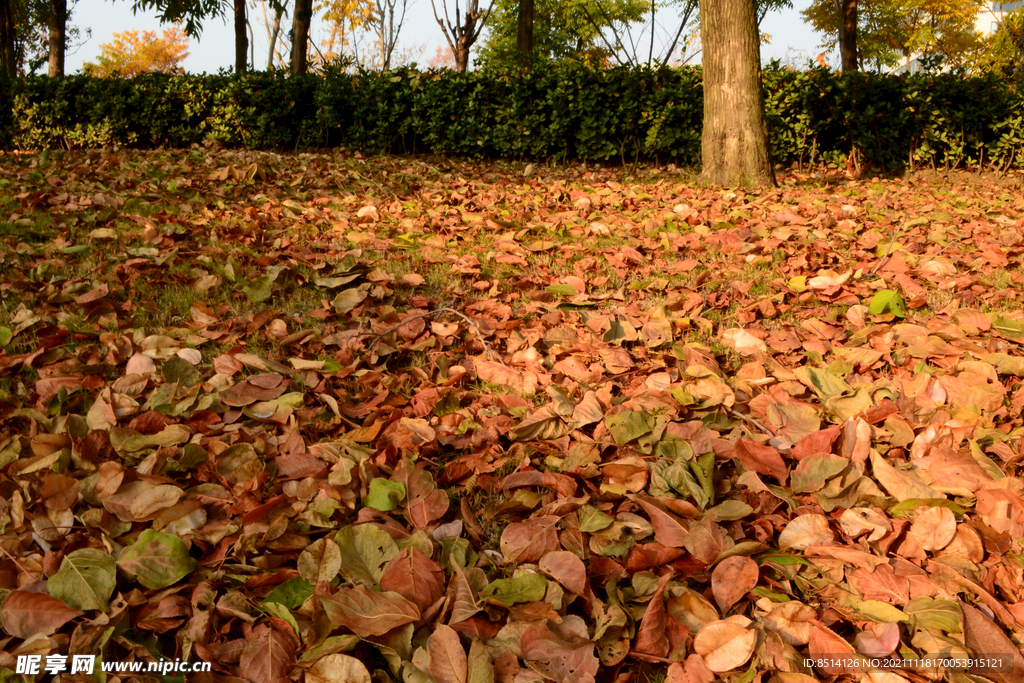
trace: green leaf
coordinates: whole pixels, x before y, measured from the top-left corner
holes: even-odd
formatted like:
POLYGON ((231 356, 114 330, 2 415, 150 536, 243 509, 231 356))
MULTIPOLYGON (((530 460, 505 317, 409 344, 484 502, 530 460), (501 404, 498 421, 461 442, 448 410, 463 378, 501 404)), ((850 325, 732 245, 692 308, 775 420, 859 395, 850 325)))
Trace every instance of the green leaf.
POLYGON ((493 662, 487 648, 479 638, 473 638, 469 650, 467 660, 467 672, 466 683, 494 683, 495 677, 493 662))
POLYGON ((364 300, 368 295, 366 291, 357 288, 342 290, 334 299, 331 303, 335 311, 339 313, 346 313, 352 310, 364 300))
POLYGON ((850 386, 841 378, 823 369, 814 368, 804 365, 794 371, 799 380, 810 388, 824 401, 843 394, 851 390, 850 386))
POLYGON ((283 620, 291 626, 296 636, 300 635, 300 629, 294 617, 286 606, 278 602, 270 602, 264 601, 261 605, 262 610, 270 616, 283 620))
POLYGON ((387 512, 395 509, 406 496, 405 486, 400 482, 392 481, 379 476, 370 481, 368 493, 363 502, 367 506, 382 512, 387 512))
POLYGON ((750 505, 738 500, 730 499, 707 510, 705 514, 714 514, 717 521, 733 521, 744 518, 751 514, 754 510, 750 505))
POLYGON ((650 416, 645 411, 636 411, 628 409, 609 417, 605 418, 604 423, 617 443, 623 445, 652 431, 650 416))
POLYGON ((898 503, 888 510, 889 515, 893 517, 903 517, 908 518, 913 511, 920 507, 945 507, 951 510, 955 515, 960 516, 966 513, 965 509, 953 501, 942 498, 909 498, 898 503))
POLYGON ((827 480, 839 474, 849 466, 850 462, 847 458, 830 454, 816 454, 803 459, 792 473, 791 484, 792 491, 797 494, 817 491, 824 487, 827 480))
POLYGON ((518 603, 540 601, 545 597, 547 590, 547 580, 543 575, 531 573, 525 573, 511 579, 499 579, 487 585, 481 592, 481 597, 494 599, 508 606, 518 603))
POLYGON ((375 526, 367 524, 361 525, 344 527, 337 532, 335 539, 341 551, 341 563, 340 574, 352 583, 374 586, 379 583, 387 564, 399 554, 398 544, 387 533, 375 526))
POLYGON ((590 505, 584 505, 578 512, 579 527, 582 532, 587 533, 594 533, 602 530, 610 526, 614 522, 614 518, 595 507, 590 505))
POLYGON ((902 611, 893 605, 877 600, 863 600, 848 593, 840 597, 839 602, 872 620, 878 622, 892 622, 909 621, 909 617, 902 611))
POLYGON ((85 548, 71 552, 63 558, 59 570, 47 580, 47 591, 50 595, 59 599, 73 609, 107 611, 109 603, 109 599, 116 587, 116 564, 114 558, 106 552, 91 548, 85 548))
POLYGON ((188 555, 188 548, 182 540, 174 535, 147 529, 140 534, 136 543, 122 551, 116 565, 132 579, 137 581, 147 588, 156 589, 167 587, 182 579, 195 569, 197 563, 188 555))
POLYGON ((918 628, 926 628, 937 629, 947 633, 961 633, 963 617, 960 607, 955 601, 931 598, 926 596, 922 596, 912 600, 905 605, 904 612, 911 617, 918 628))
POLYGON ((280 584, 271 591, 266 597, 263 602, 265 603, 270 602, 278 603, 290 609, 296 609, 302 605, 314 592, 314 587, 310 584, 300 577, 295 577, 280 584))
POLYGON ((887 311, 900 318, 904 318, 906 314, 905 304, 899 293, 891 289, 883 289, 876 293, 869 305, 869 312, 874 315, 877 315, 887 311))
POLYGON ((1014 339, 1019 339, 1024 337, 1024 321, 1019 321, 1000 314, 992 315, 992 327, 1003 336, 1014 339))
POLYGON ((184 425, 172 424, 155 434, 143 434, 115 426, 110 428, 110 438, 111 446, 119 453, 136 451, 151 447, 165 447, 185 442, 191 435, 191 431, 184 425))
POLYGON ((554 284, 546 287, 546 291, 556 296, 575 296, 580 292, 574 287, 567 284, 554 284))
POLYGON ((13 333, 11 329, 7 327, 0 326, 0 347, 4 347, 9 344, 13 337, 13 333))
POLYGON ((992 365, 996 368, 996 372, 1001 375, 1013 375, 1019 377, 1024 377, 1024 358, 1001 353, 994 353, 984 356, 983 361, 992 365))
POLYGON ((251 303, 260 303, 270 299, 272 292, 273 281, 268 275, 262 275, 251 280, 249 284, 241 289, 251 303))
POLYGON ((176 383, 187 387, 191 387, 198 383, 200 377, 200 373, 195 367, 185 360, 177 356, 172 356, 162 363, 160 370, 162 375, 167 383, 176 383))
POLYGON ((753 589, 750 592, 754 595, 767 598, 773 602, 779 603, 790 602, 791 600, 787 595, 775 592, 763 586, 758 586, 753 589))

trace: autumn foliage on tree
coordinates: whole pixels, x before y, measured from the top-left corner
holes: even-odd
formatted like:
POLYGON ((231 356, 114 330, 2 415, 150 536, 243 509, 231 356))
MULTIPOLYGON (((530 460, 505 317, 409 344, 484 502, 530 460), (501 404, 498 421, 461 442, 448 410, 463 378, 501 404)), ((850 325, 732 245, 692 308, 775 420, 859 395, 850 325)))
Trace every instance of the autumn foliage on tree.
POLYGON ((82 68, 86 74, 98 77, 131 77, 150 72, 183 73, 181 63, 188 55, 189 37, 179 26, 173 26, 162 31, 162 36, 158 38, 155 31, 140 31, 136 29, 114 33, 113 41, 101 45, 101 54, 96 63, 86 63, 82 68))

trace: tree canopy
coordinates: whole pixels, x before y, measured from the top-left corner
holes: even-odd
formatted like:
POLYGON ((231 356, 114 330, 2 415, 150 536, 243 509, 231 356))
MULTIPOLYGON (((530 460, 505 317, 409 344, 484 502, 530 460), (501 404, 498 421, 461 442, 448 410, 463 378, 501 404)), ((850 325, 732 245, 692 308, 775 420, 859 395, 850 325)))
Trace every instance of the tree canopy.
POLYGON ((86 74, 98 77, 130 77, 151 72, 182 73, 181 62, 188 56, 189 40, 188 36, 178 25, 162 30, 162 35, 158 37, 154 31, 140 31, 135 29, 115 33, 112 41, 101 45, 101 54, 96 63, 86 63, 82 68, 86 74))
MULTIPOLYGON (((536 0, 534 12, 534 43, 533 58, 541 60, 575 59, 596 65, 603 64, 611 56, 598 33, 612 21, 625 22, 642 20, 650 10, 650 4, 645 0, 536 0)), ((489 21, 489 31, 480 52, 480 59, 493 63, 509 63, 517 60, 516 41, 518 0, 496 0, 489 21)))
MULTIPOLYGON (((909 61, 912 55, 919 54, 928 57, 940 57, 951 66, 965 66, 983 45, 973 26, 978 13, 987 3, 983 0, 859 0, 858 5, 858 51, 863 64, 878 69, 909 61)), ((839 21, 833 0, 815 0, 803 13, 804 18, 824 37, 822 46, 828 48, 836 47, 839 39, 839 21)))

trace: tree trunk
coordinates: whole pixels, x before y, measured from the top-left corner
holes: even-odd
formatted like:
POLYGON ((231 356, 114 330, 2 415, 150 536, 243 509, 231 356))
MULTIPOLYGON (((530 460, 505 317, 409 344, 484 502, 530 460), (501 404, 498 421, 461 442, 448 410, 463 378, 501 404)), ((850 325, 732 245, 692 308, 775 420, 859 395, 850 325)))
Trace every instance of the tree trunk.
POLYGON ((534 42, 533 26, 534 20, 534 0, 519 0, 518 11, 517 36, 517 50, 528 59, 532 57, 534 42))
POLYGON ((52 78, 57 77, 63 77, 65 72, 67 0, 50 0, 50 11, 48 21, 49 53, 48 76, 52 78))
POLYGON ((468 68, 470 45, 464 34, 458 40, 454 54, 456 71, 462 73, 466 72, 468 68))
POLYGON ((704 118, 702 136, 702 175, 706 183, 722 186, 772 186, 776 185, 768 147, 760 68, 759 41, 754 0, 700 0, 703 55, 704 118))
POLYGON ((17 73, 17 66, 15 56, 14 0, 0 0, 0 78, 14 78, 17 73))
POLYGON ((235 44, 235 71, 236 75, 241 75, 247 70, 248 64, 248 40, 246 22, 246 0, 234 0, 234 22, 235 44))
POLYGON ((840 13, 839 18, 840 49, 842 66, 842 72, 859 70, 859 62, 857 50, 857 20, 858 0, 839 0, 840 13))
POLYGON ((292 75, 299 75, 307 72, 307 55, 309 30, 312 13, 312 0, 296 0, 293 21, 292 39, 291 70, 292 75))
POLYGON ((272 69, 274 65, 275 50, 277 41, 280 31, 283 8, 278 8, 274 10, 274 22, 272 32, 269 41, 269 46, 267 66, 268 71, 272 69))

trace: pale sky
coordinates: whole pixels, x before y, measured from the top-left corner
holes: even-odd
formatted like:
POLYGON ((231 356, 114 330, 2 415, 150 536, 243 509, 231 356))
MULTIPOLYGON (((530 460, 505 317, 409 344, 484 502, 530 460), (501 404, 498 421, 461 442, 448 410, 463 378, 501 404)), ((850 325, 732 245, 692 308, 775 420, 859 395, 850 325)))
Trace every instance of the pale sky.
MULTIPOLYGON (((130 1, 112 2, 108 0, 80 0, 73 11, 72 24, 92 29, 92 38, 67 57, 67 72, 77 72, 85 62, 95 60, 100 51, 100 45, 110 41, 113 33, 133 29, 160 31, 161 27, 154 13, 132 14, 130 1)), ((760 28, 772 37, 770 44, 761 47, 764 60, 775 58, 785 60, 799 53, 811 59, 819 53, 821 38, 802 21, 799 11, 809 5, 812 0, 794 0, 794 9, 768 15, 760 28)), ((191 43, 189 56, 183 64, 189 73, 215 72, 233 66, 233 28, 229 21, 217 20, 208 21, 199 40, 191 43)), ((441 45, 445 44, 443 36, 433 17, 430 0, 411 0, 399 46, 409 48, 413 54, 422 54, 421 65, 441 45)), ((250 9, 250 22, 255 33, 255 64, 262 69, 267 59, 267 38, 258 4, 256 9, 250 9)), ((290 30, 290 18, 286 17, 281 26, 284 31, 290 30)), ((314 16, 313 27, 316 32, 318 21, 314 16)), ((800 64, 807 60, 799 59, 800 64)))

